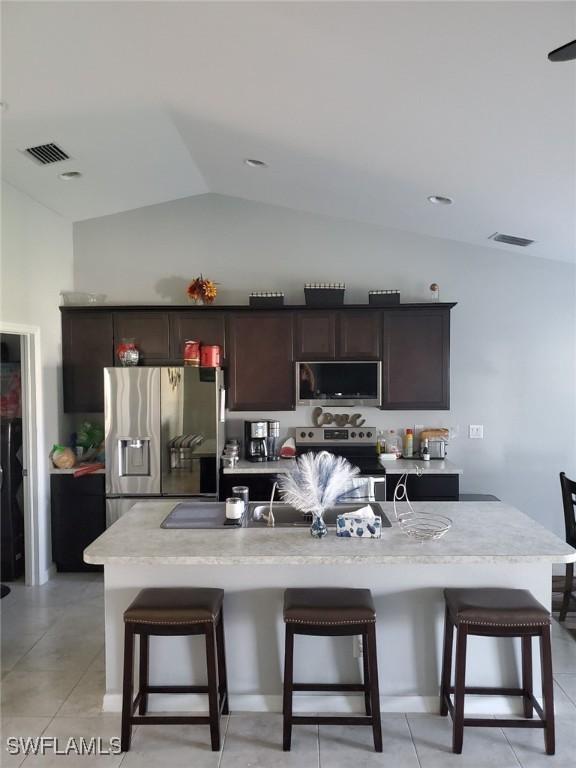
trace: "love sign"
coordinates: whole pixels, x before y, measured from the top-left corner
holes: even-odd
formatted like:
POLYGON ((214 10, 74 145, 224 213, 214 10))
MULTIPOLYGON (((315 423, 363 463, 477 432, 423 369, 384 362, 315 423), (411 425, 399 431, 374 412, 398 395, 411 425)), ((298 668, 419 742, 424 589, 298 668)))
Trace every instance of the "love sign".
POLYGON ((328 412, 324 412, 321 407, 315 407, 312 412, 312 421, 314 426, 319 427, 333 424, 339 427, 351 426, 354 427, 359 427, 365 424, 365 420, 360 413, 352 414, 343 413, 341 414, 335 414, 328 412))

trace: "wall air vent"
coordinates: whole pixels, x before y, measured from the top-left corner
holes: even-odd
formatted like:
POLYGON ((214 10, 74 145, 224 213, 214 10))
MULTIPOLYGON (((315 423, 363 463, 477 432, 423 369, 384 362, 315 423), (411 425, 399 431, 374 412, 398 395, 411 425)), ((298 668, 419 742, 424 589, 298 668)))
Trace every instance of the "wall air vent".
POLYGON ((511 235, 503 234, 497 232, 493 234, 487 239, 491 239, 496 242, 501 243, 522 247, 526 247, 534 243, 534 240, 511 235))
POLYGON ((41 165, 51 164, 70 159, 69 155, 54 143, 48 143, 26 148, 22 151, 41 165))

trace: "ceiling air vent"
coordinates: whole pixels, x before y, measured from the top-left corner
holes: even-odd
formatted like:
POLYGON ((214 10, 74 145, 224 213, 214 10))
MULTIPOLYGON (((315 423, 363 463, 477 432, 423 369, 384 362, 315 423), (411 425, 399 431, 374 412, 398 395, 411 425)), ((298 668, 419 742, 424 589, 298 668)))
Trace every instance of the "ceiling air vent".
POLYGON ((488 238, 496 242, 522 247, 526 247, 534 243, 534 240, 511 235, 504 234, 496 232, 488 238))
POLYGON ((25 148, 24 153, 31 157, 40 164, 45 165, 67 160, 69 159, 69 155, 54 143, 48 143, 46 144, 25 148))

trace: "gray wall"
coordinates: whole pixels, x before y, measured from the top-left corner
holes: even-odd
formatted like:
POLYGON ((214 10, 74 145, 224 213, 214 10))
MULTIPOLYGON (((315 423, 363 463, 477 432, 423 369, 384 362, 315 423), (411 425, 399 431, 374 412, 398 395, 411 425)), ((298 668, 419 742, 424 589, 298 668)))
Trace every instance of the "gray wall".
MULTIPOLYGON (((284 289, 288 302, 303 303, 303 282, 319 280, 345 281, 347 302, 366 302, 368 288, 400 288, 403 301, 428 299, 428 285, 439 282, 442 300, 459 302, 452 314, 452 407, 450 412, 385 412, 365 408, 366 419, 379 428, 445 424, 459 428, 459 436, 450 444, 450 458, 464 468, 463 490, 493 492, 559 533, 563 532, 558 473, 562 468, 576 476, 576 384, 575 321, 576 276, 574 265, 531 257, 527 251, 516 253, 411 234, 210 194, 77 223, 74 228, 74 288, 106 294, 116 302, 160 302, 185 303, 185 289, 189 279, 200 273, 220 282, 218 303, 246 303, 250 290, 284 289), (484 424, 485 440, 469 440, 468 424, 484 424)), ((285 428, 309 423, 309 408, 278 414, 285 428)), ((242 420, 250 414, 231 414, 230 433, 239 434, 242 420)))

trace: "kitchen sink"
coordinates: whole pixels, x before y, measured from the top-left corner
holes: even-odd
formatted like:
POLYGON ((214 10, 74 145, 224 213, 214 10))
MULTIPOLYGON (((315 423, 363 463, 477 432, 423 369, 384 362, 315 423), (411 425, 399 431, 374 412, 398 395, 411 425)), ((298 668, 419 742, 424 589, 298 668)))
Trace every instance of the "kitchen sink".
MULTIPOLYGON (((309 527, 312 522, 312 515, 307 515, 287 504, 279 502, 273 504, 273 513, 276 527, 309 527)), ((249 504, 247 527, 264 527, 268 526, 269 503, 254 502, 249 504)), ((324 514, 324 520, 327 525, 336 525, 336 515, 353 512, 367 506, 366 501, 354 504, 341 504, 328 508, 324 514)), ((378 504, 370 503, 369 505, 376 515, 382 516, 382 527, 390 527, 390 523, 378 504)))

